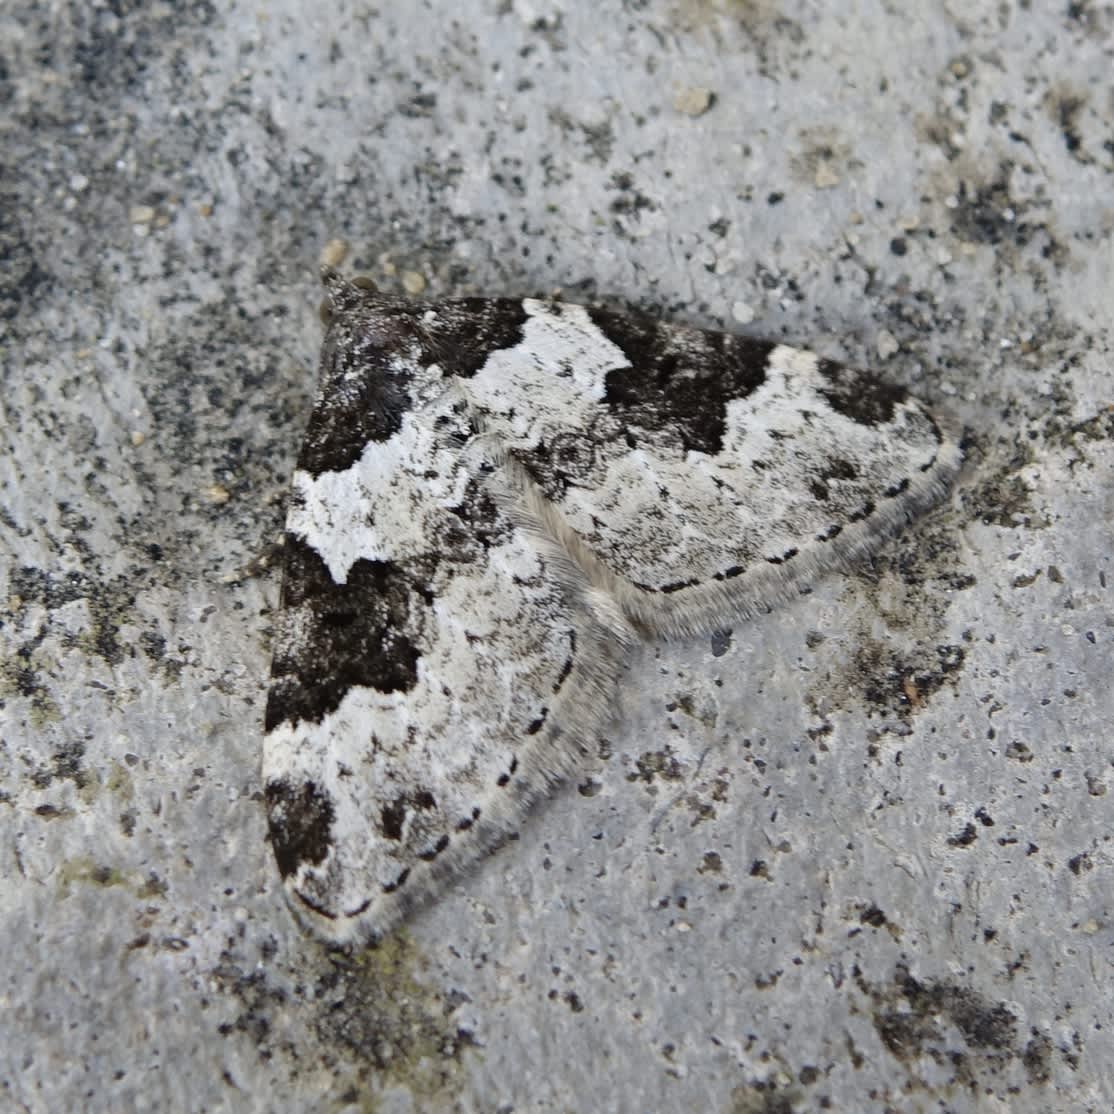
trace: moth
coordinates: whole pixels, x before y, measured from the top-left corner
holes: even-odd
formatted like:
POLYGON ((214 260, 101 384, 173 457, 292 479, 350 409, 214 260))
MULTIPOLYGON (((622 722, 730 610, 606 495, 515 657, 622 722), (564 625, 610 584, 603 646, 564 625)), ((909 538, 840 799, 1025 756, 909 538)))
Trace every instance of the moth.
POLYGON ((786 345, 558 301, 470 298, 425 303, 405 300, 324 268, 326 323, 318 393, 294 474, 265 726, 264 777, 271 843, 289 900, 302 921, 335 945, 372 943, 519 829, 532 805, 579 771, 606 726, 626 652, 637 640, 717 631, 788 599, 822 575, 863 559, 942 496, 962 461, 958 443, 921 403, 894 384, 786 345))

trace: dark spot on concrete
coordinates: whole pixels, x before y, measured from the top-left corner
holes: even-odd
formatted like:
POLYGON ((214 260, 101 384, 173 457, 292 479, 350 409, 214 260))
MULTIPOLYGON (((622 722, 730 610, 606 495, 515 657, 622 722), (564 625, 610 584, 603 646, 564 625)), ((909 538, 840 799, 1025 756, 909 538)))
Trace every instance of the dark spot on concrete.
POLYGON ((879 928, 884 926, 887 922, 887 918, 883 911, 875 905, 871 905, 860 914, 860 921, 873 927, 879 928))
POLYGON ((971 846, 977 839, 977 830, 974 824, 969 822, 964 827, 958 834, 948 837, 946 841, 948 846, 960 848, 965 848, 971 846))
POLYGON ((934 694, 946 686, 956 686, 962 673, 967 655, 961 646, 946 644, 924 647, 908 654, 898 654, 890 644, 867 638, 861 644, 853 660, 850 678, 836 682, 841 692, 850 688, 858 690, 873 712, 906 720, 920 710, 934 694))
MULTIPOLYGON (((875 1028, 886 1049, 899 1060, 912 1064, 925 1057, 952 1074, 952 1081, 980 1090, 979 1077, 998 1073, 1010 1059, 1020 1056, 1024 1060, 1027 1051, 1015 1047, 1017 1018, 1005 1005, 990 1002, 972 989, 941 981, 918 980, 903 965, 899 965, 890 986, 872 986, 856 972, 858 984, 874 1003, 873 1020, 875 1028), (963 1045, 958 1048, 948 1031, 950 1025, 962 1035, 963 1045)), ((1039 1049, 1034 1058, 1039 1062, 1039 1049)))
POLYGON ((957 204, 949 210, 953 233, 959 240, 996 246, 1000 263, 1007 267, 1013 265, 1015 256, 1003 249, 1024 247, 1036 239, 1046 241, 1040 246, 1045 257, 1061 253, 1063 249, 1057 242, 1046 220, 1043 219, 1043 206, 1018 199, 1013 189, 1011 173, 1001 170, 993 181, 973 187, 961 179, 956 195, 957 204))
POLYGON ((1045 1035, 1033 1029, 1031 1038, 1027 1044, 1022 1055, 1022 1060, 1029 1082, 1036 1085, 1047 1083, 1051 1077, 1052 1041, 1045 1035))
POLYGON ((1068 864, 1070 871, 1077 877, 1092 870, 1093 864, 1090 854, 1084 852, 1069 859, 1068 864))
POLYGON ((650 784, 659 778, 666 781, 674 781, 682 778, 684 771, 682 765, 675 755, 673 748, 666 746, 662 750, 642 753, 636 761, 636 772, 627 774, 627 781, 641 781, 650 784))

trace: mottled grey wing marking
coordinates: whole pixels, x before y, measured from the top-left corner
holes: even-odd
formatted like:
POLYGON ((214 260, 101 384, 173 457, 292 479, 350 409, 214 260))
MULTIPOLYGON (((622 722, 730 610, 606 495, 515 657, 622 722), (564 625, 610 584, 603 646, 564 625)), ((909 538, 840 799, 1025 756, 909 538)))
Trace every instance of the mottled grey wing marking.
MULTIPOLYGON (((415 359, 398 360, 397 336, 356 364, 334 334, 345 329, 366 337, 351 312, 334 313, 323 361, 321 392, 294 480, 266 719, 264 778, 272 845, 292 906, 320 935, 337 944, 378 938, 412 908, 516 830, 529 805, 572 771, 605 720, 624 646, 633 635, 615 608, 544 533, 503 470, 493 465, 453 384, 415 359), (370 411, 387 419, 356 423, 349 413, 370 411), (359 453, 344 444, 354 427, 364 444, 359 453), (342 389, 340 363, 351 375, 342 389)), ((375 318, 364 324, 384 335, 394 327, 375 318)))
POLYGON ((287 613, 276 632, 276 673, 269 702, 264 771, 271 840, 287 892, 299 917, 328 941, 340 944, 375 939, 517 829, 530 805, 570 773, 605 722, 625 640, 612 616, 601 618, 563 560, 507 521, 483 568, 447 560, 415 583, 394 643, 381 643, 380 609, 360 610, 369 602, 361 584, 349 596, 334 582, 287 613), (380 666, 333 670, 357 646, 372 646, 380 666), (281 670, 294 661, 307 679, 291 702, 281 670))
POLYGON ((516 829, 532 802, 577 768, 607 719, 618 669, 636 629, 671 633, 722 626, 878 545, 906 519, 938 495, 959 464, 959 451, 916 401, 868 376, 783 346, 555 303, 475 299, 421 305, 386 296, 325 271, 328 307, 320 387, 294 479, 266 724, 264 772, 271 838, 291 904, 325 939, 339 943, 374 939, 516 829))
POLYGON ((671 634, 713 629, 779 602, 797 588, 878 548, 896 529, 939 497, 959 467, 960 450, 918 401, 876 377, 782 345, 567 305, 526 302, 529 317, 520 349, 494 353, 463 387, 487 430, 498 436, 550 506, 549 522, 594 582, 611 592, 632 621, 653 632, 671 634), (527 410, 529 398, 544 401, 527 410), (535 358, 520 358, 524 346, 535 358))

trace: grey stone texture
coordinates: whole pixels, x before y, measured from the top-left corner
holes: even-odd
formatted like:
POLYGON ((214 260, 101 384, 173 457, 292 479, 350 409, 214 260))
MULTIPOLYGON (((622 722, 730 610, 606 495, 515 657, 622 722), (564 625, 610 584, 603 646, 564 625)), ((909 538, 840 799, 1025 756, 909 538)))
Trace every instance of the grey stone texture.
POLYGON ((17 1111, 731 1112, 1106 1111, 1114 1108, 1114 831, 1111 307, 1114 303, 1114 7, 1109 3, 700 0, 258 3, 8 2, 0 9, 0 938, 0 1107, 17 1111), (635 656, 599 760, 481 869, 373 952, 334 955, 300 934, 282 901, 266 838, 259 772, 261 719, 285 490, 314 389, 321 254, 394 290, 439 294, 565 294, 799 343, 906 382, 965 427, 968 464, 952 498, 863 567, 714 639, 648 646, 635 656))

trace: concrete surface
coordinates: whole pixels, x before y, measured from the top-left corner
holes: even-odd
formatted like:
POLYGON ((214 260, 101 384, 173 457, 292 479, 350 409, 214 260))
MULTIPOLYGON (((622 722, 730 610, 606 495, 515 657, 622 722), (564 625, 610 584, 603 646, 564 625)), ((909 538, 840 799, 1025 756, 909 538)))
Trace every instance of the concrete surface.
POLYGON ((0 1107, 20 1111, 854 1111, 1107 1111, 1114 1107, 1114 774, 1111 739, 1114 206, 1114 9, 1109 3, 653 0, 469 0, 459 3, 9 3, 0 8, 0 348, 4 378, 0 500, 0 935, 0 1107), (343 266, 395 289, 598 297, 799 343, 881 369, 951 411, 969 430, 969 464, 955 497, 855 576, 828 581, 786 609, 713 640, 647 648, 635 661, 597 769, 539 813, 522 838, 376 952, 333 956, 299 934, 279 897, 259 793, 260 722, 277 579, 265 568, 314 384, 318 258, 332 239, 349 245, 343 266))

